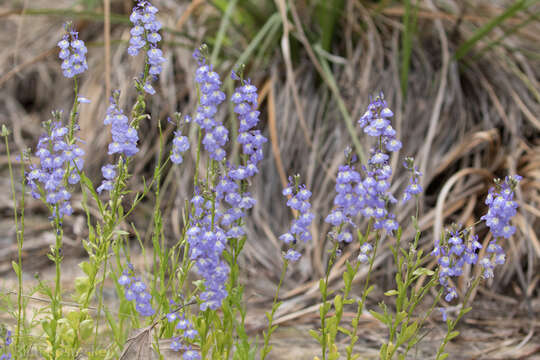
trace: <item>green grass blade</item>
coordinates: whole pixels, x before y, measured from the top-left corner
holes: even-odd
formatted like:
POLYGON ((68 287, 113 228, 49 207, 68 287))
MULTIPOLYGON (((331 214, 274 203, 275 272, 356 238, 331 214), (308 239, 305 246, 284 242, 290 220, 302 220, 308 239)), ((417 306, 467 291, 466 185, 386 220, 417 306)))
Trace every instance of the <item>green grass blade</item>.
POLYGON ((321 29, 321 36, 320 40, 323 49, 329 52, 333 38, 336 28, 336 23, 338 19, 343 13, 344 4, 344 0, 323 0, 318 2, 316 9, 317 18, 321 29))
POLYGON ((271 32, 271 31, 274 26, 278 26, 281 22, 280 13, 274 13, 267 21, 255 36, 246 48, 244 52, 240 55, 233 67, 235 71, 240 65, 245 63, 250 56, 252 55, 259 45, 264 39, 267 34, 271 32))
POLYGON ((321 53, 325 53, 318 43, 314 47, 315 52, 319 55, 319 61, 324 72, 323 79, 333 94, 337 102, 339 108, 354 146, 361 163, 365 163, 366 159, 363 148, 356 133, 356 129, 351 116, 348 111, 344 101, 334 78, 333 73, 328 64, 325 56, 321 55, 321 53))
POLYGON ((494 40, 488 43, 487 45, 477 52, 476 56, 472 59, 476 60, 481 56, 494 47, 502 43, 506 38, 515 33, 529 24, 534 21, 540 21, 540 14, 536 13, 531 13, 525 20, 514 26, 505 31, 501 36, 494 40))
POLYGON ((455 59, 458 60, 462 58, 473 48, 475 44, 483 38, 496 27, 498 26, 510 17, 514 16, 518 12, 526 8, 532 4, 538 1, 538 0, 529 1, 525 0, 518 0, 501 14, 488 22, 483 26, 476 30, 474 34, 457 49, 455 55, 455 59))
POLYGON ((220 25, 216 38, 216 39, 211 56, 211 63, 216 65, 217 58, 219 54, 230 20, 231 16, 232 15, 238 1, 239 0, 231 0, 228 4, 222 19, 220 25))
POLYGON ((403 19, 404 30, 402 37, 402 53, 401 60, 400 77, 401 89, 403 97, 406 97, 408 85, 408 77, 410 66, 410 59, 412 51, 413 34, 414 34, 416 27, 416 12, 417 6, 412 4, 410 0, 405 0, 405 11, 403 19))

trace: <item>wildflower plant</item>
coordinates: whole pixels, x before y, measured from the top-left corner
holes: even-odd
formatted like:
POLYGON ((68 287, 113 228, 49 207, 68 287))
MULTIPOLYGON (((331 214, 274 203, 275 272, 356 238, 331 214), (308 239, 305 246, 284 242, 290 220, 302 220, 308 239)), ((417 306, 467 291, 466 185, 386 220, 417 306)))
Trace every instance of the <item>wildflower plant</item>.
POLYGON ((280 235, 282 268, 260 347, 247 336, 246 313, 239 260, 248 237, 246 226, 253 208, 258 205, 251 193, 252 179, 259 173, 267 139, 261 130, 258 89, 241 68, 231 72, 231 95, 228 100, 220 75, 208 60, 208 48, 204 45, 194 51, 196 105, 192 115, 174 114, 174 121, 164 122, 176 128, 172 139, 166 139, 160 119, 151 118, 145 104, 156 92, 152 85, 162 71, 166 59, 162 49, 158 9, 147 0, 137 0, 132 10, 128 55, 145 57, 143 68, 134 81, 136 96, 131 108, 121 100, 119 91, 112 91, 103 124, 110 132, 111 140, 106 150, 110 160, 101 166, 101 178, 97 187, 84 171, 84 139, 79 138, 78 116, 88 99, 78 94, 78 81, 88 68, 86 60, 87 48, 71 24, 65 25, 66 33, 58 43, 62 73, 74 83, 73 105, 66 117, 62 111, 54 111, 50 120, 45 121, 31 162, 27 152, 21 155, 22 192, 18 200, 8 140, 9 130, 2 127, 8 158, 19 258, 12 264, 18 280, 17 304, 13 312, 17 324, 11 331, 0 327, 0 359, 26 359, 36 356, 46 359, 117 359, 163 357, 167 351, 184 360, 210 359, 266 359, 272 350, 271 337, 277 328, 274 318, 280 306, 280 292, 290 266, 301 259, 302 244, 312 241, 311 223, 320 219, 330 225, 325 274, 319 282, 320 302, 320 324, 309 333, 321 345, 321 359, 358 358, 355 347, 361 334, 360 319, 367 306, 366 301, 374 286, 370 282, 380 246, 389 246, 395 267, 394 288, 384 293, 390 300, 368 311, 386 327, 389 334, 380 349, 380 359, 405 358, 423 337, 423 325, 438 308, 448 329, 435 358, 445 359, 445 345, 459 334, 455 326, 470 309, 469 298, 482 279, 494 277, 496 266, 506 262, 502 243, 516 232, 510 221, 517 211, 515 192, 521 178, 515 175, 495 182, 486 199, 487 213, 481 218, 491 233, 492 240, 481 240, 475 228, 453 224, 433 244, 433 250, 425 253, 419 246, 421 234, 418 224, 419 201, 422 194, 421 175, 410 157, 403 163, 411 178, 400 195, 393 192, 391 161, 402 146, 392 125, 393 113, 382 94, 373 98, 358 123, 373 144, 368 162, 360 164, 349 148, 345 153, 345 161, 337 171, 333 207, 329 214, 316 214, 310 203, 313 192, 301 183, 299 175, 292 176, 282 193, 293 218, 286 232, 280 235), (56 240, 48 255, 55 266, 54 285, 39 279, 36 291, 46 297, 49 304, 32 316, 27 315, 28 300, 23 297, 22 259, 25 197, 26 191, 44 204, 56 240), (182 214, 181 234, 171 245, 165 234, 160 202, 164 172, 172 166, 183 166, 192 149, 195 171, 182 214), (71 298, 74 306, 67 308, 62 285, 63 238, 65 222, 76 210, 85 213, 88 235, 82 242, 88 258, 79 264, 84 275, 77 278, 71 298), (159 129, 159 150, 151 180, 142 179, 143 189, 135 194, 129 187, 133 165, 139 153, 139 134, 142 121, 159 129), (143 243, 135 225, 125 226, 129 217, 151 192, 155 200, 149 226, 151 254, 143 243), (411 219, 416 232, 413 239, 405 241, 395 215, 397 201, 416 200, 416 214, 411 219), (345 262, 342 287, 330 289, 330 274, 344 248, 353 249, 355 257, 345 262), (114 309, 105 301, 104 288, 108 278, 114 282, 118 306, 114 309), (132 260, 131 251, 138 243, 151 264, 144 266, 132 260), (221 120, 220 111, 228 105, 236 125, 229 129, 221 120), (352 288, 361 270, 366 271, 361 294, 354 296, 352 288), (472 268, 469 285, 462 294, 454 283, 466 274, 472 268), (24 342, 33 327, 40 332, 35 345, 24 342), (450 316, 445 305, 460 302, 458 316, 450 316), (421 317, 414 312, 428 299, 432 302, 421 317), (345 308, 355 314, 347 325, 342 323, 345 308), (73 194, 80 188, 82 201, 74 207, 73 194), (195 142, 188 137, 190 127, 196 132, 195 142), (432 270, 424 266, 432 260, 436 265, 432 270), (337 346, 345 341, 345 353, 337 346))

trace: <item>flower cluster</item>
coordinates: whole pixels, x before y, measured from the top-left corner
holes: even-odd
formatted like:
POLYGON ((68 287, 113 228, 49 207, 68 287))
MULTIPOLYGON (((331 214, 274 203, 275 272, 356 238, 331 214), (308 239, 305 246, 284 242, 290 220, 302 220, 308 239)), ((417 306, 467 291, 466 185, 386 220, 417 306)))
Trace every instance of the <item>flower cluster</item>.
POLYGON ((170 346, 171 350, 178 352, 179 351, 184 351, 182 358, 184 360, 197 360, 201 359, 200 353, 196 350, 192 349, 192 347, 188 344, 183 343, 182 340, 185 339, 194 340, 198 333, 189 320, 185 318, 185 315, 179 315, 175 312, 170 312, 172 313, 167 314, 167 319, 170 324, 178 320, 175 327, 178 330, 182 331, 182 335, 173 338, 170 346))
POLYGON ((374 228, 379 229, 383 228, 389 232, 396 230, 398 226, 395 216, 388 211, 389 204, 397 201, 392 194, 388 191, 390 187, 390 178, 392 174, 392 170, 388 162, 390 157, 386 152, 394 152, 400 149, 402 145, 400 141, 395 138, 396 132, 391 126, 390 119, 393 115, 382 95, 371 101, 366 112, 358 121, 365 133, 372 137, 376 137, 378 146, 371 150, 371 156, 368 162, 368 166, 364 168, 366 175, 363 180, 359 182, 355 190, 360 199, 362 208, 361 212, 363 216, 370 219, 374 219, 374 228))
POLYGON ((500 238, 508 238, 513 235, 515 231, 515 227, 510 224, 510 219, 516 214, 518 205, 514 198, 515 189, 522 177, 517 175, 512 177, 506 177, 504 181, 496 181, 497 186, 491 188, 485 201, 489 208, 487 213, 481 219, 485 221, 495 239, 491 241, 486 250, 489 255, 481 260, 481 264, 484 268, 484 277, 488 278, 493 276, 493 269, 498 264, 504 264, 505 260, 505 256, 503 248, 496 242, 500 238))
POLYGON ((439 272, 439 282, 446 290, 445 299, 448 302, 457 297, 457 291, 450 283, 450 277, 459 277, 463 272, 463 268, 465 264, 475 265, 478 258, 477 251, 482 248, 477 235, 470 236, 465 230, 460 230, 458 226, 453 226, 453 229, 448 232, 443 243, 436 242, 432 255, 438 256, 439 272))
MULTIPOLYGON (((10 330, 7 330, 5 336, 4 342, 4 346, 6 349, 2 355, 0 356, 0 360, 11 360, 12 358, 11 351, 10 353, 7 349, 12 343, 12 339, 11 335, 12 335, 10 330)), ((2 347, 3 346, 0 346, 0 350, 2 347)))
MULTIPOLYGON (((243 154, 247 155, 247 160, 245 164, 231 170, 230 175, 234 180, 242 180, 255 175, 258 171, 257 165, 263 158, 263 152, 262 148, 263 144, 267 142, 267 138, 263 136, 259 130, 252 130, 258 124, 260 112, 256 110, 258 102, 257 88, 249 80, 241 80, 242 85, 236 88, 235 91, 231 97, 231 101, 235 104, 234 111, 237 115, 239 123, 238 136, 238 141, 242 146, 243 154)), ((237 80, 240 78, 233 72, 232 77, 237 80)))
POLYGON ((63 75, 68 78, 72 78, 77 75, 81 74, 88 69, 86 58, 87 49, 83 41, 78 38, 78 33, 72 29, 70 23, 65 25, 67 32, 57 44, 60 49, 59 57, 62 61, 61 67, 63 71, 63 75))
POLYGON ((104 178, 104 179, 101 185, 97 188, 97 192, 100 193, 105 190, 106 191, 110 191, 113 189, 114 185, 114 179, 116 176, 115 166, 111 164, 107 164, 101 168, 102 174, 104 178))
POLYGON ((199 308, 204 311, 208 308, 215 310, 219 308, 223 300, 227 295, 225 284, 229 274, 229 268, 225 262, 221 259, 221 255, 225 247, 227 236, 226 232, 216 223, 216 217, 212 215, 212 209, 215 208, 215 200, 206 199, 201 195, 197 189, 195 195, 191 200, 194 210, 194 219, 192 225, 186 232, 188 242, 190 245, 190 258, 195 261, 195 269, 197 273, 205 279, 205 288, 199 297, 203 301, 199 308))
MULTIPOLYGON (((326 217, 325 222, 332 224, 333 226, 340 227, 339 233, 337 236, 337 241, 349 243, 352 241, 353 237, 351 233, 346 226, 348 224, 354 226, 353 219, 358 214, 361 209, 361 202, 358 194, 354 191, 354 187, 361 182, 361 175, 349 165, 339 166, 335 187, 336 193, 334 200, 334 207, 330 214, 326 217)), ((349 153, 347 150, 347 157, 349 153)))
POLYGON ((298 215, 293 222, 288 232, 281 235, 279 239, 291 247, 287 251, 284 257, 288 260, 293 262, 298 260, 302 255, 293 248, 297 240, 301 240, 305 242, 309 241, 312 237, 310 232, 309 227, 314 218, 314 214, 309 211, 311 207, 309 200, 312 194, 304 185, 298 185, 298 178, 293 179, 291 176, 288 186, 283 190, 282 194, 288 197, 287 206, 298 212, 298 215))
POLYGON ((174 131, 175 136, 173 140, 173 147, 170 155, 170 159, 174 164, 178 164, 182 163, 183 159, 182 154, 189 149, 190 145, 187 137, 182 135, 181 130, 174 131))
POLYGON ((212 70, 211 65, 207 64, 205 58, 198 49, 193 55, 197 60, 199 65, 196 71, 195 80, 198 84, 200 92, 199 105, 193 120, 205 131, 205 135, 202 141, 205 149, 210 153, 210 157, 216 161, 220 161, 224 160, 226 153, 223 148, 228 140, 228 130, 219 122, 215 118, 218 107, 226 98, 225 94, 221 89, 221 81, 218 74, 212 70))
POLYGON ((369 256, 372 250, 373 250, 373 246, 370 243, 366 242, 360 246, 360 253, 357 258, 359 262, 363 263, 367 263, 369 260, 369 256))
POLYGON ((142 316, 150 316, 154 315, 155 311, 152 307, 151 303, 152 297, 148 291, 146 291, 147 287, 145 283, 139 278, 134 275, 132 264, 128 264, 128 269, 124 270, 122 274, 118 279, 118 283, 124 287, 126 301, 135 301, 137 312, 142 316))
POLYGON ((409 180, 409 183, 405 189, 402 201, 404 203, 408 201, 413 197, 417 197, 423 191, 422 187, 419 183, 419 180, 422 174, 414 164, 414 159, 407 156, 403 164, 406 169, 412 174, 409 180))
MULTIPOLYGON (((80 179, 79 173, 82 169, 84 164, 83 156, 84 152, 81 148, 76 145, 75 140, 69 141, 68 128, 62 125, 60 121, 49 121, 45 123, 47 131, 40 137, 35 154, 40 160, 40 166, 32 165, 26 176, 33 197, 37 199, 42 198, 50 205, 54 208, 54 216, 57 210, 60 217, 72 214, 73 210, 69 201, 72 196, 66 188, 67 184, 73 185, 78 183, 80 179)), ((61 115, 60 113, 55 113, 55 118, 59 119, 61 115)))
POLYGON ((137 147, 138 138, 139 139, 137 131, 134 127, 130 126, 128 118, 118 106, 118 100, 120 93, 116 89, 110 99, 111 104, 109 106, 104 121, 105 125, 111 125, 112 142, 108 145, 108 154, 111 155, 116 153, 123 154, 128 157, 135 155, 139 150, 137 147))
MULTIPOLYGON (((146 49, 146 61, 148 68, 148 74, 155 79, 162 71, 162 65, 165 60, 162 52, 158 47, 158 43, 161 39, 159 32, 162 26, 156 17, 158 9, 152 5, 148 0, 139 0, 133 8, 130 19, 133 25, 130 31, 131 36, 128 49, 128 54, 135 57, 143 48, 146 49)), ((152 95, 156 92, 149 81, 147 79, 142 88, 148 93, 152 95)))

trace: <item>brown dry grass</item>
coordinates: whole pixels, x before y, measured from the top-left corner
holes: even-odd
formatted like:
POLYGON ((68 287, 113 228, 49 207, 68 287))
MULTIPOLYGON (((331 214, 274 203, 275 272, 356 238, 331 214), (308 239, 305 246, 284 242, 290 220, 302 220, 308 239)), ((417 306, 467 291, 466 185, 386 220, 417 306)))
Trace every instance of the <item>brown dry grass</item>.
MULTIPOLYGON (((380 11, 374 6, 351 0, 346 2, 342 42, 336 45, 330 63, 339 93, 353 119, 357 119, 366 107, 369 95, 382 90, 396 114, 396 129, 405 146, 392 160, 395 190, 403 189, 408 176, 400 169, 403 156, 415 156, 424 174, 423 184, 427 191, 421 202, 422 245, 427 251, 444 226, 456 222, 471 226, 486 210, 483 201, 493 177, 519 173, 524 177, 518 192, 517 234, 504 244, 509 258, 494 280, 487 282, 477 295, 486 308, 466 321, 471 328, 481 328, 486 336, 474 343, 463 335, 459 344, 469 344, 465 358, 522 358, 539 351, 538 322, 533 316, 539 312, 540 210, 540 85, 540 22, 531 21, 506 37, 502 35, 524 21, 525 13, 514 17, 495 29, 461 62, 453 58, 454 51, 474 30, 504 10, 490 1, 467 3, 457 0, 442 2, 420 1, 419 28, 412 51, 407 99, 401 96, 399 78, 399 43, 403 6, 392 6, 380 11), (495 318, 489 306, 496 298, 514 309, 495 318), (495 39, 498 43, 482 52, 495 39)), ((286 175, 298 172, 314 192, 313 207, 318 216, 311 229, 315 240, 305 246, 303 259, 292 268, 285 283, 278 323, 313 323, 317 314, 317 281, 325 269, 328 226, 321 221, 332 205, 334 176, 351 138, 333 95, 321 82, 322 69, 304 31, 309 31, 306 10, 300 1, 287 20, 290 37, 301 44, 293 62, 287 43, 282 41, 262 67, 250 68, 249 74, 262 91, 263 130, 271 140, 253 190, 258 203, 249 222, 247 243, 241 265, 244 271, 253 330, 261 327, 262 316, 256 310, 267 308, 280 272, 280 245, 277 238, 285 230, 290 219, 280 194, 286 175)), ((68 109, 72 100, 69 82, 61 76, 54 46, 62 31, 63 18, 51 16, 24 16, 16 5, 0 4, 0 69, 0 121, 12 128, 15 147, 20 150, 34 146, 41 131, 40 124, 54 108, 68 109)), ((190 112, 194 106, 191 49, 210 36, 215 9, 203 1, 183 2, 156 0, 164 24, 181 35, 165 34, 167 63, 159 83, 160 91, 148 105, 153 120, 143 125, 142 151, 136 156, 132 188, 141 189, 143 176, 149 176, 157 150, 157 130, 153 123, 177 111, 190 112), (187 43, 188 47, 174 46, 173 42, 187 43)), ((75 23, 89 46, 91 71, 84 75, 79 92, 93 101, 81 111, 81 136, 86 142, 86 153, 91 154, 86 166, 96 182, 107 157, 102 150, 109 140, 102 123, 107 103, 106 83, 122 91, 121 103, 129 104, 133 98, 132 78, 141 64, 126 55, 127 25, 111 23, 111 48, 105 47, 102 23, 81 19, 75 23), (105 60, 110 57, 110 72, 105 60)), ((171 168, 162 187, 165 226, 171 242, 180 237, 180 207, 189 195, 193 161, 187 161, 182 170, 171 168)), ((24 262, 28 272, 37 270, 48 264, 45 254, 51 241, 44 209, 36 202, 28 202, 26 254, 36 260, 24 262)), ((10 215, 12 204, 6 192, 0 194, 0 205, 3 217, 0 221, 0 272, 7 273, 17 250, 10 215)), ((391 284, 389 242, 388 238, 376 263, 376 290, 369 303, 374 304, 391 284)), ((67 222, 69 253, 82 256, 80 241, 86 234, 81 209, 67 222)), ((346 259, 355 259, 356 245, 347 246, 331 275, 332 287, 339 287, 346 259)), ((408 220, 414 211, 409 205, 395 209, 407 240, 414 232, 408 220)), ((218 67, 228 71, 245 42, 239 36, 218 67)), ((375 323, 366 318, 366 346, 376 348, 382 336, 375 323)), ((143 204, 132 220, 145 229, 153 209, 143 204)), ((67 8, 72 2, 24 1, 22 6, 67 8)), ((128 1, 112 1, 112 13, 127 13, 128 1)), ((367 139, 356 129, 365 153, 368 147, 367 139)), ((476 230, 482 236, 488 232, 481 224, 476 230)), ((6 190, 8 180, 4 175, 1 185, 6 190)), ((538 5, 528 10, 538 15, 538 5)), ((7 160, 2 154, 0 161, 3 166, 7 160)))

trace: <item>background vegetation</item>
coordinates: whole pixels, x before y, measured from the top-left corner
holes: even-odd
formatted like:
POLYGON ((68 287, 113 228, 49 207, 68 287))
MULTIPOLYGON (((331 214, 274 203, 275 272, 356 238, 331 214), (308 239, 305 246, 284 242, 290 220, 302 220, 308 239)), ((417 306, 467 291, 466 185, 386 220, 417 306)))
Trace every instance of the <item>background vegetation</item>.
MULTIPOLYGON (((540 3, 535 0, 444 0, 365 1, 361 0, 196 0, 190 1, 154 0, 164 24, 164 55, 168 58, 155 95, 148 106, 153 118, 164 118, 176 112, 189 113, 195 107, 193 49, 204 42, 209 45, 212 62, 221 74, 245 63, 245 72, 260 89, 263 130, 270 140, 254 189, 259 205, 254 210, 241 266, 247 289, 249 324, 255 335, 266 323, 262 311, 268 308, 280 271, 280 244, 277 238, 286 228, 290 216, 279 195, 288 175, 299 172, 314 194, 312 206, 319 216, 312 224, 313 241, 305 246, 303 259, 289 270, 276 323, 310 324, 317 316, 317 284, 324 271, 327 227, 321 220, 331 209, 336 169, 343 161, 343 150, 349 145, 362 159, 370 146, 356 124, 372 95, 382 91, 396 115, 396 127, 405 147, 392 160, 395 188, 404 187, 408 176, 400 166, 403 156, 414 156, 424 174, 421 225, 424 235, 420 242, 427 251, 446 225, 456 221, 468 226, 486 211, 483 202, 492 178, 516 173, 524 177, 518 192, 519 212, 516 218, 517 234, 504 245, 509 258, 497 276, 475 295, 483 309, 463 325, 482 330, 470 334, 485 341, 472 344, 465 331, 457 342, 462 357, 521 358, 540 352, 539 321, 534 317, 540 310, 540 240, 540 118, 540 3), (508 312, 490 308, 493 300, 508 312)), ((70 18, 89 47, 89 72, 83 77, 79 93, 92 100, 80 117, 81 137, 86 141, 87 167, 97 183, 101 166, 106 163, 104 117, 111 89, 121 89, 123 100, 134 98, 131 75, 139 65, 127 60, 130 0, 82 0, 78 1, 10 0, 0 5, 0 121, 13 129, 16 149, 34 148, 42 126, 54 108, 68 109, 72 101, 70 83, 61 76, 55 48, 65 20, 70 18)), ((49 231, 46 209, 39 203, 28 200, 24 268, 30 280, 33 272, 46 274, 51 264, 46 254, 55 237, 49 231)), ((193 161, 188 160, 183 173, 172 167, 161 186, 164 226, 171 242, 180 237, 180 206, 191 192, 193 161)), ((0 192, 0 285, 5 296, 11 291, 11 262, 17 251, 9 191, 0 192)), ((133 179, 149 176, 158 147, 157 127, 146 123, 133 179)), ((83 209, 78 209, 65 226, 66 254, 75 264, 83 252, 80 240, 85 237, 83 209)), ((392 258, 387 243, 376 261, 375 283, 386 288, 392 277, 384 265, 392 258)), ((414 208, 406 206, 396 211, 406 241, 414 232, 408 221, 414 208)), ((367 349, 382 336, 366 314, 363 344, 367 349)), ((352 245, 344 250, 330 278, 338 282, 346 260, 359 250, 352 245)), ((152 208, 142 206, 132 219, 142 229, 150 227, 152 208)), ((4 148, 0 146, 0 187, 8 189, 7 164, 4 148)), ((309 340, 291 340, 285 331, 278 340, 309 348, 309 340)), ((367 301, 374 303, 383 295, 378 286, 367 301)), ((142 182, 129 185, 136 190, 143 188, 142 182)), ((141 237, 149 242, 150 229, 141 237)), ((173 126, 164 131, 170 138, 173 126)), ((232 82, 225 85, 232 92, 232 82)))

